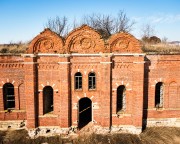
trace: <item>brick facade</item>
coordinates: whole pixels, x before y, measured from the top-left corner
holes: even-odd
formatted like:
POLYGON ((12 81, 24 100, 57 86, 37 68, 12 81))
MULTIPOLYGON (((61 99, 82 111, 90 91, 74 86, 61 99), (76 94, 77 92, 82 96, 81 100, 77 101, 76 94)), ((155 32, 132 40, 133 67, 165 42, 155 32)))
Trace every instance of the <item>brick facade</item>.
POLYGON ((74 30, 64 39, 48 29, 46 29, 33 39, 26 54, 18 55, 0 55, 0 89, 1 98, 0 103, 0 122, 14 120, 26 121, 27 128, 34 128, 42 126, 56 126, 61 128, 78 127, 80 122, 85 122, 80 118, 80 114, 87 110, 80 111, 80 100, 83 99, 90 102, 91 111, 86 114, 94 124, 105 128, 118 127, 134 127, 141 130, 143 126, 148 125, 149 126, 161 124, 165 121, 177 125, 180 117, 180 105, 179 85, 180 77, 178 65, 180 61, 180 55, 147 55, 141 51, 141 43, 131 35, 126 33, 119 33, 112 36, 107 40, 103 40, 100 33, 85 25, 74 30), (10 109, 5 110, 4 106, 6 102, 3 98, 7 96, 4 91, 6 82, 14 85, 14 91, 15 107, 10 109), (163 82, 163 104, 160 108, 155 106, 155 89, 158 82, 163 82), (89 76, 90 72, 95 74, 94 88, 90 89, 89 86, 90 81, 89 76), (46 114, 44 108, 48 102, 52 100, 51 111, 46 114), (45 100, 48 95, 43 90, 48 87, 52 89, 50 100, 45 100), (123 98, 119 100, 118 94, 120 85, 124 87, 123 98), (75 76, 78 72, 83 81, 77 81, 75 76), (117 111, 118 103, 124 105, 122 110, 117 111), (77 83, 81 88, 80 89, 76 88, 77 83))

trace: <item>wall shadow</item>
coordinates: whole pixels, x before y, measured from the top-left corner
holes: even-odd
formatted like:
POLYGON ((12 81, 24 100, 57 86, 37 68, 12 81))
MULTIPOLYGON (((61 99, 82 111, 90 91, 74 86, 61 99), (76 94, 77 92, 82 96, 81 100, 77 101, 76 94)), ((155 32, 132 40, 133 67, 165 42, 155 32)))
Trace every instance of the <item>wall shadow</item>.
POLYGON ((148 112, 148 97, 150 96, 148 96, 149 80, 149 71, 150 73, 149 67, 151 64, 150 60, 146 57, 144 59, 145 62, 144 67, 144 79, 143 94, 143 114, 142 127, 142 131, 146 129, 147 124, 148 112))

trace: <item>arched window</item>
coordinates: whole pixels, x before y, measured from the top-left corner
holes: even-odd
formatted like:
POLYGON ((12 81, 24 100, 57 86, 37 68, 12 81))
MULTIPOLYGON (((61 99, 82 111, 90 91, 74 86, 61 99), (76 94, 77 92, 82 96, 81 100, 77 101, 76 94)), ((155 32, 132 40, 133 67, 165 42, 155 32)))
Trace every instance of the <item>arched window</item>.
POLYGON ((155 87, 155 107, 160 108, 158 107, 163 107, 163 83, 162 82, 158 82, 155 87))
POLYGON ((11 83, 8 83, 4 84, 3 88, 3 92, 4 106, 4 110, 11 109, 15 108, 15 100, 14 91, 14 87, 11 83))
POLYGON ((53 88, 50 86, 45 86, 43 90, 43 114, 45 114, 53 111, 53 88))
POLYGON ((82 74, 79 72, 78 71, 75 75, 75 89, 77 90, 81 90, 82 88, 82 74))
POLYGON ((121 111, 124 111, 126 107, 126 90, 124 85, 122 85, 118 87, 117 90, 117 113, 121 111))
POLYGON ((95 73, 91 73, 93 72, 89 73, 88 80, 88 89, 91 90, 96 89, 96 78, 95 73))

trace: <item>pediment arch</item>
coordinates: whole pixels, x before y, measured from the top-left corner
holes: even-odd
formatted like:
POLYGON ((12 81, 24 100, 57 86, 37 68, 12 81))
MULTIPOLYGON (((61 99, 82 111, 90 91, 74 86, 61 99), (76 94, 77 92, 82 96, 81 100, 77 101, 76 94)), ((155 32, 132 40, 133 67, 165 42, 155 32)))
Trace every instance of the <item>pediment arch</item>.
POLYGON ((29 53, 65 53, 65 51, 63 47, 64 43, 62 38, 54 32, 51 31, 51 30, 47 28, 48 29, 46 29, 34 38, 31 42, 29 46, 29 49, 26 51, 29 53))
POLYGON ((74 30, 67 36, 65 46, 69 54, 70 53, 95 53, 104 52, 106 51, 104 46, 104 42, 101 36, 97 31, 90 27, 86 25, 82 25, 82 26, 74 30))
POLYGON ((114 53, 138 53, 142 52, 141 47, 140 41, 135 38, 135 37, 128 33, 121 32, 116 34, 115 34, 110 37, 108 41, 110 49, 111 52, 114 53))

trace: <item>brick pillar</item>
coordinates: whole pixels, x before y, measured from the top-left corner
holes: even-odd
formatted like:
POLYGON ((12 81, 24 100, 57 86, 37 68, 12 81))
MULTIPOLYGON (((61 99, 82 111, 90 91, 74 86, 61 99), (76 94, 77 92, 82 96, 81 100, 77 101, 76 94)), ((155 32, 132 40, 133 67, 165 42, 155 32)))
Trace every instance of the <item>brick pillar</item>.
POLYGON ((15 109, 18 110, 20 109, 19 96, 18 91, 19 93, 18 89, 19 88, 14 86, 14 90, 15 102, 15 109))
POLYGON ((109 56, 105 57, 102 57, 101 60, 101 73, 100 71, 101 77, 101 94, 100 99, 101 97, 101 102, 99 111, 101 118, 101 126, 106 127, 110 127, 111 123, 111 114, 110 107, 111 109, 110 99, 111 95, 110 90, 111 92, 111 57, 109 56))
POLYGON ((59 94, 60 92, 60 105, 61 103, 60 110, 60 117, 61 121, 60 122, 60 126, 66 128, 70 126, 70 109, 71 111, 70 104, 70 66, 69 57, 64 57, 66 58, 59 58, 61 59, 59 63, 63 70, 62 69, 61 76, 61 88, 59 94))
POLYGON ((39 100, 39 115, 43 115, 43 91, 39 91, 38 102, 39 100))
POLYGON ((25 54, 24 57, 24 63, 25 69, 24 67, 25 73, 25 89, 26 101, 26 105, 27 123, 27 128, 35 128, 37 125, 37 103, 38 105, 36 98, 37 100, 37 70, 36 57, 32 54, 25 54))
POLYGON ((4 104, 3 91, 3 87, 4 86, 0 87, 0 99, 1 97, 0 104, 0 110, 4 110, 4 104))
POLYGON ((142 116, 143 108, 143 96, 144 92, 143 94, 144 78, 144 57, 142 56, 138 57, 137 57, 136 61, 132 62, 134 63, 133 78, 133 105, 132 103, 133 109, 132 108, 133 112, 133 125, 140 128, 141 126, 142 128, 142 118, 143 114, 142 116))

